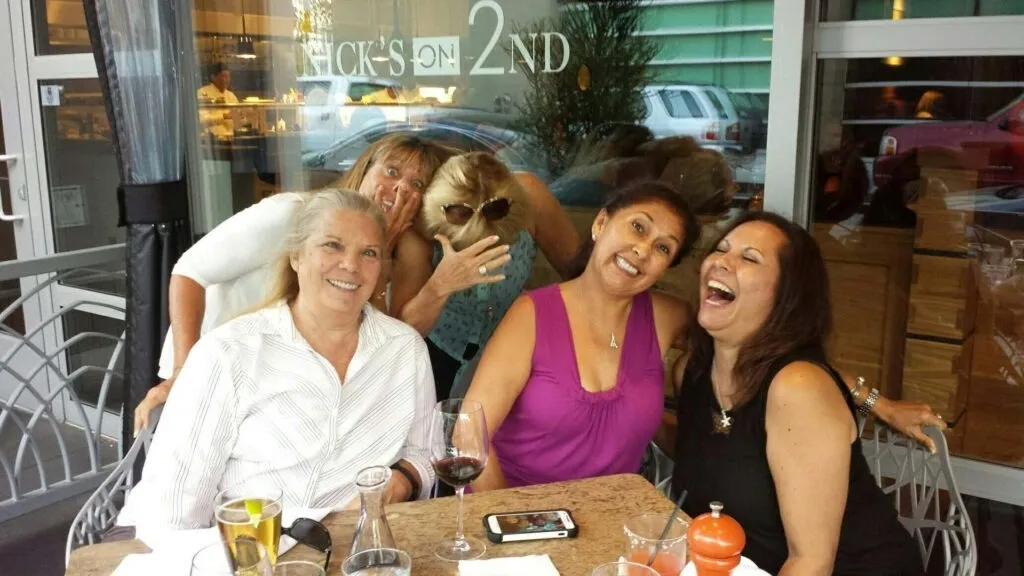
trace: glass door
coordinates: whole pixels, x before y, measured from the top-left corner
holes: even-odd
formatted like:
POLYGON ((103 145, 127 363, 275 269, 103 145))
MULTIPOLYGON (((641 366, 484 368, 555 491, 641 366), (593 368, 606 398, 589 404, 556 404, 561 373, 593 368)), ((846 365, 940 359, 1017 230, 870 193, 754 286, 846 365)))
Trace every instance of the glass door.
POLYGON ((14 79, 0 86, 3 93, 6 149, 20 156, 9 169, 15 205, 26 212, 17 244, 19 260, 29 257, 43 258, 48 273, 19 281, 23 294, 43 281, 49 284, 31 298, 39 310, 30 331, 42 322, 46 354, 54 356, 55 365, 48 372, 48 390, 57 390, 66 379, 72 383, 53 404, 56 413, 68 422, 115 435, 119 434, 122 387, 123 354, 118 343, 124 331, 124 230, 117 226, 116 190, 119 182, 116 154, 88 37, 82 3, 63 0, 15 0, 0 12, 0 35, 9 38, 11 57, 0 64, 1 77, 14 79), (55 281, 49 272, 71 270, 76 271, 55 281))

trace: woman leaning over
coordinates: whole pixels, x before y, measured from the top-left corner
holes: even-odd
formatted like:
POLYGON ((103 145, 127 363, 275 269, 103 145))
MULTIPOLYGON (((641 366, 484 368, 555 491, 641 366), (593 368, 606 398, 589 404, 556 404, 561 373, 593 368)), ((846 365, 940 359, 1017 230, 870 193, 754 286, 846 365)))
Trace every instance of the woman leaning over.
POLYGON ((131 493, 118 523, 148 529, 204 527, 212 518, 216 492, 244 480, 270 483, 282 489, 284 507, 342 508, 358 497, 354 483, 357 472, 368 465, 389 465, 396 469, 387 490, 390 500, 413 499, 427 494, 434 480, 430 464, 421 448, 426 446, 425 425, 435 400, 426 347, 416 331, 367 304, 381 271, 385 247, 384 219, 371 200, 350 191, 321 191, 304 202, 272 273, 273 287, 267 303, 210 331, 194 346, 182 368, 148 454, 142 481, 131 493))
MULTIPOLYGON (((269 197, 229 218, 209 232, 181 256, 173 269, 169 288, 170 328, 160 357, 158 375, 164 381, 151 389, 135 413, 135 432, 147 424, 149 411, 164 402, 189 352, 200 336, 258 302, 269 282, 271 266, 290 227, 294 216, 310 192, 282 192, 269 197)), ((370 302, 385 311, 384 288, 389 280, 389 265, 399 240, 411 225, 420 205, 422 194, 436 170, 451 154, 451 150, 412 135, 397 134, 383 138, 366 149, 340 181, 341 188, 358 190, 361 195, 373 199, 385 214, 386 232, 381 254, 382 272, 370 302)))
POLYGON ((827 270, 816 242, 803 228, 777 215, 754 212, 731 224, 701 267, 699 310, 679 395, 679 421, 673 489, 690 491, 683 509, 692 516, 707 511, 710 501, 719 500, 744 528, 748 540, 743 553, 767 572, 789 575, 865 574, 880 575, 918 575, 922 570, 916 547, 873 479, 860 449, 854 400, 840 375, 829 365, 824 347, 831 323, 827 270))

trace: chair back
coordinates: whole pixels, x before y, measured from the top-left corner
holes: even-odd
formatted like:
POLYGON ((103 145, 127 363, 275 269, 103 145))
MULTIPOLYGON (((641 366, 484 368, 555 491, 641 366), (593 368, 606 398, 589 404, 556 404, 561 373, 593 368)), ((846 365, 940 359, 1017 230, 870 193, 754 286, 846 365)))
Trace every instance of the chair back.
POLYGON ((661 449, 655 442, 651 441, 648 446, 645 452, 640 474, 657 488, 663 494, 671 500, 671 488, 672 476, 674 468, 674 461, 664 453, 661 449))
POLYGON ((65 565, 67 566, 72 551, 80 547, 95 544, 101 541, 104 535, 114 526, 127 494, 137 483, 135 466, 139 455, 148 452, 156 424, 163 407, 158 407, 151 412, 148 426, 139 432, 129 450, 106 479, 88 499, 77 514, 70 527, 66 544, 65 565))
POLYGON ((974 576, 977 568, 977 545, 974 531, 952 471, 946 438, 938 428, 930 426, 923 430, 935 443, 936 451, 933 455, 922 445, 901 435, 875 420, 873 437, 861 444, 877 484, 892 499, 902 524, 912 535, 919 549, 926 570, 934 559, 937 543, 941 550, 944 576, 974 576))

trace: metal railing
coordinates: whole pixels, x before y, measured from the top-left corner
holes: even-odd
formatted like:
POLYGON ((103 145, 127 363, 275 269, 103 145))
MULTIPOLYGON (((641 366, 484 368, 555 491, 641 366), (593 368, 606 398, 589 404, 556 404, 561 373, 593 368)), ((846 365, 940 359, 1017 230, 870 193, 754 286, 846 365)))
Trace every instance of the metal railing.
POLYGON ((53 290, 60 284, 83 284, 124 278, 124 272, 99 269, 114 262, 123 268, 125 244, 58 254, 50 257, 0 263, 0 281, 21 280, 20 296, 0 313, 0 470, 0 522, 96 489, 120 458, 120 439, 102 435, 108 397, 123 384, 124 333, 112 334, 88 330, 65 336, 69 314, 103 310, 124 317, 124 305, 115 298, 82 298, 54 306, 53 290), (73 364, 71 352, 88 351, 88 359, 73 364), (93 403, 80 397, 88 378, 93 403))

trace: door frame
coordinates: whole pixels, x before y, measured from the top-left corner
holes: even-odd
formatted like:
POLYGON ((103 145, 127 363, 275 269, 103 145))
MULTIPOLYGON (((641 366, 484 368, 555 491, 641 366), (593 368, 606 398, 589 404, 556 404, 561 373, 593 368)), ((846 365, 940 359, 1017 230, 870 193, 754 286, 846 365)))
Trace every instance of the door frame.
MULTIPOLYGON (((47 166, 39 85, 48 81, 98 78, 93 52, 62 55, 37 55, 34 37, 35 32, 30 0, 10 0, 0 12, 0 31, 10 30, 11 57, 9 62, 0 63, 0 72, 10 68, 12 81, 0 83, 0 94, 7 108, 15 101, 15 110, 4 112, 5 141, 20 147, 18 171, 25 197, 23 201, 27 213, 26 226, 19 241, 19 261, 22 257, 21 243, 31 247, 31 253, 25 255, 41 261, 56 261, 55 238, 51 215, 49 175, 47 166), (14 116, 11 127, 7 125, 8 116, 14 116)), ((66 307, 83 301, 102 303, 100 306, 77 306, 76 310, 124 321, 125 298, 77 287, 53 283, 39 292, 33 319, 37 323, 66 307)), ((69 392, 64 391, 61 400, 52 402, 54 415, 63 421, 81 426, 86 425, 69 392)), ((118 438, 121 432, 120 413, 112 417, 109 411, 105 416, 98 414, 96 408, 83 403, 87 420, 101 423, 100 433, 118 438)), ((44 350, 51 352, 59 349, 64 343, 62 323, 54 323, 43 330, 44 350)), ((22 291, 26 293, 48 279, 49 274, 21 279, 22 291)), ((62 354, 56 358, 62 373, 68 374, 67 356, 62 354)), ((60 383, 48 382, 44 391, 48 392, 60 383)), ((12 191, 16 185, 12 174, 12 191)))

